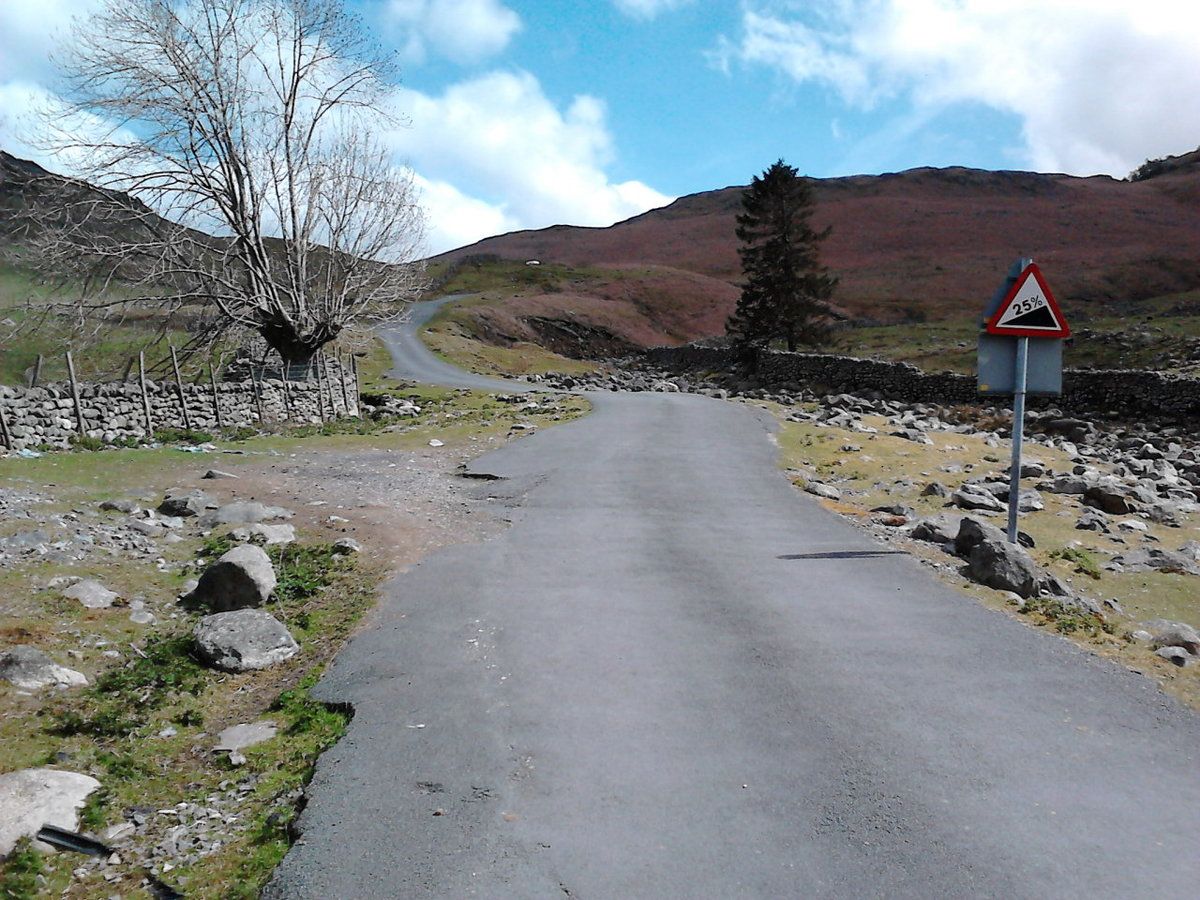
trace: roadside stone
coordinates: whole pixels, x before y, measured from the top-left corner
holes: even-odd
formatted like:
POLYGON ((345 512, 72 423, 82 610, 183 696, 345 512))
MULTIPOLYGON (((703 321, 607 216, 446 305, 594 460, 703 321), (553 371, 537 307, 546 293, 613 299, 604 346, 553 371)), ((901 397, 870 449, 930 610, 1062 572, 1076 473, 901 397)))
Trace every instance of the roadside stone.
POLYGON ((1005 506, 993 494, 978 486, 965 483, 961 488, 951 494, 950 503, 964 509, 997 512, 1004 512, 1005 506))
POLYGON ((213 751, 237 751, 270 740, 276 736, 278 729, 275 722, 266 720, 253 723, 233 725, 223 730, 218 736, 213 751))
POLYGON ((363 547, 360 542, 352 538, 341 538, 333 544, 333 549, 339 553, 348 554, 354 554, 362 552, 363 547))
MULTIPOLYGON (((974 547, 983 540, 1006 541, 1006 533, 995 526, 968 516, 961 518, 958 524, 958 531, 954 539, 954 551, 956 555, 967 558, 974 547)), ((1034 544, 1033 538, 1024 532, 1018 532, 1018 542, 1022 547, 1033 548, 1034 544)))
POLYGON ((215 612, 222 612, 260 606, 268 600, 277 583, 276 576, 270 559, 261 548, 247 543, 229 550, 203 572, 196 588, 189 596, 190 601, 205 604, 215 612))
POLYGON ((910 530, 910 536, 915 540, 946 545, 953 545, 958 528, 958 523, 944 516, 940 516, 921 520, 910 530))
POLYGON ((217 479, 236 479, 240 477, 235 474, 220 470, 210 469, 201 478, 210 480, 217 479))
POLYGON ((1192 659, 1188 652, 1179 647, 1170 646, 1160 648, 1155 651, 1155 655, 1168 661, 1179 667, 1183 667, 1189 664, 1192 659))
POLYGON ((272 525, 260 523, 235 528, 230 533, 231 537, 236 541, 257 543, 259 538, 265 545, 286 545, 294 542, 296 538, 294 526, 287 524, 272 525))
POLYGON ((841 499, 840 491, 833 487, 819 482, 809 482, 805 487, 806 492, 822 498, 836 501, 841 499))
POLYGON ((1200 656, 1200 633, 1188 624, 1166 620, 1154 620, 1146 624, 1146 629, 1149 633, 1150 642, 1154 648, 1169 647, 1178 647, 1194 655, 1200 656))
POLYGON ((267 612, 257 609, 239 609, 234 611, 218 613, 203 617, 196 626, 193 633, 199 657, 210 666, 230 672, 240 672, 264 669, 289 659, 298 652, 299 646, 285 626, 267 612))
POLYGON ((36 648, 22 645, 10 648, 0 653, 0 678, 8 681, 18 688, 25 690, 35 690, 46 687, 55 686, 67 687, 88 685, 88 680, 82 673, 59 665, 47 654, 36 648))
POLYGON ((206 509, 213 508, 216 504, 212 497, 202 491, 194 489, 176 488, 167 492, 163 500, 158 507, 158 512, 166 516, 182 517, 189 517, 198 516, 204 513, 206 509))
MULTIPOLYGON (((78 813, 89 795, 101 787, 101 783, 90 776, 73 772, 41 768, 21 770, 0 775, 0 859, 11 853, 18 839, 25 836, 33 837, 43 825, 51 825, 73 831, 78 828, 78 813)), ((48 845, 35 840, 34 847, 43 852, 53 851, 48 845)))
POLYGON ((969 559, 969 574, 975 581, 998 590, 1010 591, 1024 598, 1035 596, 1038 592, 1041 573, 1025 550, 1002 539, 984 538, 971 549, 969 559))
POLYGON ((1102 512, 1087 506, 1083 511, 1075 526, 1076 530, 1083 530, 1092 531, 1100 533, 1108 533, 1110 529, 1108 517, 1102 512))
POLYGON ((62 593, 65 598, 76 600, 86 608, 91 609, 109 608, 121 595, 107 588, 99 582, 92 579, 84 579, 65 589, 62 593))
POLYGON ((236 501, 219 507, 213 512, 204 516, 202 524, 208 526, 219 524, 251 524, 292 518, 293 513, 285 508, 265 505, 256 501, 236 501))
POLYGON ((1156 571, 1192 575, 1200 575, 1200 564, 1177 552, 1155 547, 1142 547, 1114 557, 1106 568, 1111 568, 1115 571, 1137 572, 1156 571))

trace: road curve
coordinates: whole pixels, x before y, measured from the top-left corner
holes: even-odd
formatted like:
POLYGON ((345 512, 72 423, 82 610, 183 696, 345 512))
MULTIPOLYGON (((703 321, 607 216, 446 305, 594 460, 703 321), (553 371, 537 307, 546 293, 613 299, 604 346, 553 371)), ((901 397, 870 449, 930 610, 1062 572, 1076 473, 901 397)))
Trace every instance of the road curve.
POLYGON ((379 333, 393 358, 393 368, 388 374, 398 378, 449 387, 509 393, 530 391, 530 386, 517 382, 488 377, 464 371, 442 360, 426 347, 419 335, 421 328, 446 305, 462 299, 466 295, 456 295, 413 304, 405 321, 381 329, 379 333))
POLYGON ((1136 675, 944 587, 908 557, 883 548, 791 487, 776 467, 770 421, 747 406, 680 394, 597 395, 592 416, 534 435, 480 459, 473 468, 504 478, 481 487, 512 508, 512 528, 483 545, 447 548, 391 582, 371 625, 350 643, 316 689, 321 699, 354 704, 348 736, 321 758, 299 824, 302 832, 264 896, 294 898, 1122 897, 1195 895, 1200 872, 1200 718, 1136 675))

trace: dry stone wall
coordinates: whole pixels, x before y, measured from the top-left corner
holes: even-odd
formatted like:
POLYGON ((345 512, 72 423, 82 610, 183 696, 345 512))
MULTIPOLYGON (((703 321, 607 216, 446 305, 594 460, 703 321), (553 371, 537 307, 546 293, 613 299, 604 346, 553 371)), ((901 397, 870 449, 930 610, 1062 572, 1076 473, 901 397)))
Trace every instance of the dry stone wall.
MULTIPOLYGON (((354 375, 334 364, 329 366, 330 380, 286 381, 268 378, 257 381, 217 382, 215 395, 220 411, 220 424, 226 428, 264 424, 302 425, 358 414, 354 375)), ((69 446, 79 433, 75 402, 69 383, 57 383, 35 388, 0 386, 0 403, 12 449, 69 446)), ((108 443, 148 438, 143 396, 138 382, 79 384, 79 410, 83 418, 83 431, 88 437, 108 443)), ((189 421, 193 430, 210 431, 219 427, 212 386, 208 384, 183 384, 188 413, 186 422, 179 391, 175 381, 148 381, 146 396, 154 429, 184 429, 189 421)))
MULTIPOLYGON (((645 354, 649 362, 670 369, 729 369, 741 363, 752 367, 757 380, 765 386, 792 383, 833 393, 877 392, 887 398, 911 402, 942 403, 979 403, 975 377, 951 373, 927 373, 909 364, 823 354, 811 354, 764 350, 741 353, 729 348, 682 347, 650 349, 645 354)), ((1031 406, 1053 406, 1066 412, 1091 415, 1116 413, 1123 417, 1160 416, 1189 419, 1200 418, 1200 379, 1168 375, 1151 371, 1067 369, 1064 373, 1063 394, 1057 398, 1031 398, 1031 406)))

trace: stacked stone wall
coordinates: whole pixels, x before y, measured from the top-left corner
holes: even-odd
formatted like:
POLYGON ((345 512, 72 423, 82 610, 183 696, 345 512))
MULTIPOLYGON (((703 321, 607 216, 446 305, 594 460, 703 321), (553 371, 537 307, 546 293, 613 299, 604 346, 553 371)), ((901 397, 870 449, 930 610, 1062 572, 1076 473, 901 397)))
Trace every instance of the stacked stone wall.
MULTIPOLYGON (((223 427, 312 424, 327 419, 358 415, 354 375, 334 363, 328 366, 329 380, 285 381, 275 378, 217 383, 215 394, 223 427)), ((0 403, 13 449, 69 446, 79 433, 75 402, 69 382, 33 387, 0 386, 0 403)), ((130 439, 139 440, 148 438, 142 391, 138 382, 79 384, 79 410, 82 414, 84 435, 110 444, 130 439)), ((154 429, 184 429, 190 421, 192 430, 211 431, 219 427, 211 384, 183 384, 188 412, 186 421, 177 384, 173 381, 148 381, 146 395, 154 429)))
MULTIPOLYGON (((830 393, 853 393, 876 392, 886 397, 909 402, 962 403, 992 402, 977 393, 975 377, 952 373, 927 373, 910 364, 823 354, 811 354, 766 350, 742 352, 727 348, 684 347, 650 349, 644 354, 649 362, 666 368, 684 370, 727 370, 741 363, 752 367, 759 382, 765 386, 793 383, 830 393)), ((1169 375, 1151 371, 1069 369, 1064 372, 1062 396, 1051 398, 1031 398, 1031 406, 1051 406, 1076 414, 1118 414, 1123 417, 1160 416, 1190 419, 1200 418, 1200 379, 1169 375)))

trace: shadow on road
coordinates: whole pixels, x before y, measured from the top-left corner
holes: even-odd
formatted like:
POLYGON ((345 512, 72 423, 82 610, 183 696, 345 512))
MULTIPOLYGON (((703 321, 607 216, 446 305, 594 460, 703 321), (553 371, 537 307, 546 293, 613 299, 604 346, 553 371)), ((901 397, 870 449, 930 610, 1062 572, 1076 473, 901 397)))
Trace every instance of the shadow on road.
POLYGON ((792 554, 777 556, 781 560, 809 560, 832 559, 855 559, 896 555, 904 555, 904 551, 894 550, 864 550, 862 551, 831 551, 802 554, 792 554))

